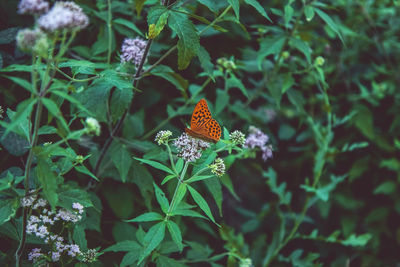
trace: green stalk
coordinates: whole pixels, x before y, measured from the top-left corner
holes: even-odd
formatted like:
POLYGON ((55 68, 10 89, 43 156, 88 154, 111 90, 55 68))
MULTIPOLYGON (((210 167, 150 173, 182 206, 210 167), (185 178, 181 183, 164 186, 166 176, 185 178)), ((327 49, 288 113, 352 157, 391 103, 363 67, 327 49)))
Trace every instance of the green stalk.
POLYGON ((107 64, 110 64, 111 60, 112 40, 112 23, 111 25, 112 17, 112 11, 111 0, 108 0, 108 15, 107 19, 108 37, 108 47, 107 60, 107 64))
POLYGON ((178 182, 174 192, 173 199, 172 197, 171 203, 167 212, 166 220, 168 220, 170 216, 170 214, 174 209, 175 204, 176 200, 176 196, 179 188, 182 183, 183 185, 183 181, 189 164, 189 162, 185 162, 185 164, 180 176, 178 179, 178 182))

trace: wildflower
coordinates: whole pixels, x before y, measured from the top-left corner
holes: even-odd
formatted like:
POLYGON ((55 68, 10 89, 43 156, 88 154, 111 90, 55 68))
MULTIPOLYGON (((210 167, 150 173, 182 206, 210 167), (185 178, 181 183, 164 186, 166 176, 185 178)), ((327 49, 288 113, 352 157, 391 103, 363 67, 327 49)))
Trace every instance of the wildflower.
POLYGON ((49 8, 49 4, 47 1, 41 0, 21 0, 18 6, 18 13, 21 14, 25 14, 40 15, 47 12, 49 8))
POLYGON ((231 133, 230 134, 230 139, 234 145, 243 145, 245 142, 245 136, 241 131, 237 130, 236 130, 231 133))
POLYGON ((97 250, 95 249, 89 249, 89 250, 81 254, 82 256, 82 262, 88 262, 90 263, 96 261, 97 255, 97 250))
POLYGON ((240 267, 249 267, 253 266, 252 261, 250 258, 245 258, 247 259, 241 259, 240 263, 239 264, 240 267))
POLYGON ((271 145, 267 145, 265 144, 269 141, 269 137, 259 129, 253 126, 250 126, 249 129, 250 134, 248 136, 243 147, 246 148, 253 148, 251 149, 257 148, 257 147, 261 149, 262 153, 262 158, 265 162, 268 158, 272 158, 272 147, 271 145))
POLYGON ((325 59, 323 57, 319 56, 315 59, 314 63, 316 66, 320 66, 324 65, 325 59))
POLYGON ((22 207, 30 207, 36 199, 38 197, 35 195, 30 195, 23 197, 20 202, 22 207))
POLYGON ((32 249, 30 253, 28 255, 28 259, 31 261, 35 261, 40 258, 44 256, 41 252, 41 249, 39 248, 36 248, 32 249))
POLYGON ((49 12, 45 14, 38 19, 38 24, 41 29, 47 32, 53 32, 64 29, 71 30, 80 30, 84 28, 89 24, 89 20, 87 16, 83 13, 82 8, 77 5, 74 2, 69 1, 65 2, 56 2, 49 12))
POLYGON ((52 256, 51 257, 53 262, 55 262, 59 260, 61 255, 60 254, 59 252, 52 252, 52 256))
POLYGON ((41 199, 38 199, 36 203, 33 205, 32 209, 37 209, 41 207, 45 207, 47 205, 47 201, 45 199, 39 198, 41 199))
POLYGON ((98 121, 94 118, 90 117, 88 117, 85 122, 86 124, 86 132, 90 135, 96 134, 94 135, 98 136, 100 135, 100 125, 98 121))
POLYGON ((209 147, 209 143, 206 142, 202 140, 188 136, 186 133, 183 133, 176 141, 175 139, 174 145, 178 148, 179 154, 178 152, 178 157, 180 157, 186 161, 189 162, 193 162, 201 157, 202 153, 202 149, 203 150, 209 147))
POLYGON ((220 66, 221 70, 225 69, 229 71, 237 69, 237 67, 234 61, 233 60, 229 60, 224 57, 222 58, 217 59, 217 64, 220 66))
POLYGON ((55 217, 67 222, 69 221, 75 223, 79 221, 82 217, 81 216, 74 213, 70 211, 65 209, 60 209, 62 210, 59 210, 55 217))
POLYGON ((121 52, 122 52, 121 57, 121 63, 130 62, 132 62, 137 67, 139 66, 144 54, 144 52, 147 42, 137 37, 134 39, 126 38, 123 43, 122 45, 121 52))
POLYGON ((70 257, 75 257, 81 253, 79 246, 75 244, 71 244, 73 245, 67 245, 68 249, 69 247, 68 255, 72 256, 70 257))
POLYGON ((168 142, 169 137, 172 136, 172 132, 168 130, 164 130, 166 131, 159 131, 156 136, 155 139, 155 140, 158 144, 159 145, 163 144, 167 144, 168 142))
POLYGON ((225 171, 225 166, 224 161, 220 158, 216 158, 213 164, 207 166, 210 168, 212 173, 219 177, 223 175, 224 175, 225 171))
POLYGON ((39 55, 46 55, 47 51, 48 51, 49 45, 48 40, 46 34, 39 29, 23 29, 18 32, 16 37, 17 45, 22 51, 27 52, 31 52, 35 53, 39 55))
POLYGON ((81 214, 83 213, 83 209, 84 209, 83 205, 79 204, 81 203, 76 202, 72 204, 72 208, 78 210, 78 213, 81 214))

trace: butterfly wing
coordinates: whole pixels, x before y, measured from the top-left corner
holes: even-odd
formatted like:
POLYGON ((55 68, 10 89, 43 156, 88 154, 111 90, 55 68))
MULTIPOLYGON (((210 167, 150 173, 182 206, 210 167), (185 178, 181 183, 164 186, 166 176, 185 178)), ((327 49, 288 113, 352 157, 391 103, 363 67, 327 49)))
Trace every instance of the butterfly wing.
POLYGON ((207 131, 208 137, 215 141, 216 142, 218 142, 221 136, 221 130, 220 126, 216 120, 212 119, 211 118, 204 126, 206 127, 204 127, 207 131))
POLYGON ((196 105, 191 118, 191 129, 194 130, 201 128, 205 123, 211 119, 211 114, 208 108, 207 103, 205 99, 201 99, 196 105))

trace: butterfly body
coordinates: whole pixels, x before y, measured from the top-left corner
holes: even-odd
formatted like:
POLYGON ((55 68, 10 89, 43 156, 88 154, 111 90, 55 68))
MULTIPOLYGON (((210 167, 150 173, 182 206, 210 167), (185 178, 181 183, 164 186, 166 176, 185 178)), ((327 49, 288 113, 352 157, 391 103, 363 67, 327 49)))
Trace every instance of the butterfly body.
POLYGON ((186 128, 185 131, 190 136, 204 140, 204 141, 216 143, 219 141, 221 134, 221 129, 217 121, 213 119, 209 110, 205 99, 201 99, 196 105, 192 115, 191 120, 190 128, 186 128))

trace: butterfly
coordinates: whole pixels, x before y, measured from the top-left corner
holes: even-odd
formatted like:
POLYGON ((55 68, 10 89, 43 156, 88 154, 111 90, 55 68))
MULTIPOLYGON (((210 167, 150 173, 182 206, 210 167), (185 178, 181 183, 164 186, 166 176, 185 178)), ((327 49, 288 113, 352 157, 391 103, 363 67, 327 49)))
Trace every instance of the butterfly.
POLYGON ((205 99, 201 99, 196 105, 192 114, 190 128, 185 128, 185 132, 190 136, 204 140, 204 141, 216 143, 219 141, 221 134, 221 129, 217 121, 213 119, 209 110, 205 99))

